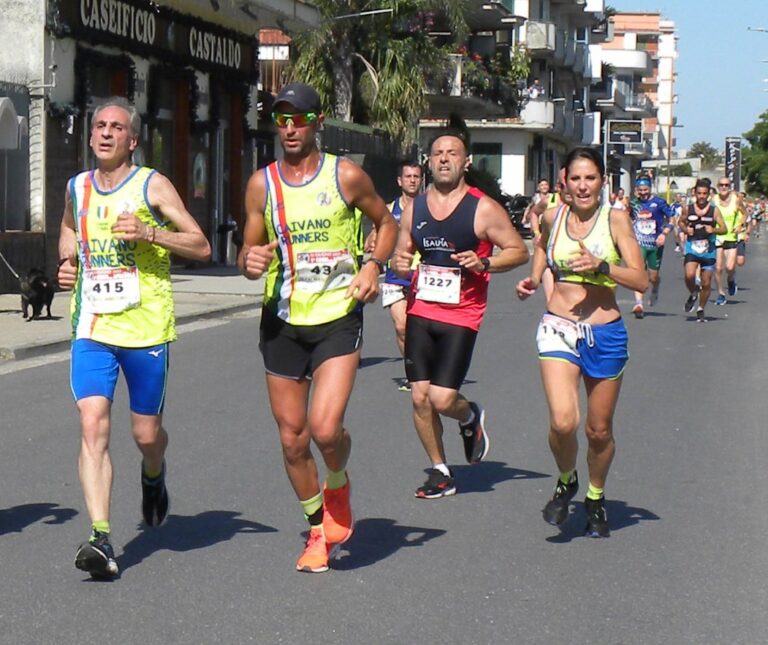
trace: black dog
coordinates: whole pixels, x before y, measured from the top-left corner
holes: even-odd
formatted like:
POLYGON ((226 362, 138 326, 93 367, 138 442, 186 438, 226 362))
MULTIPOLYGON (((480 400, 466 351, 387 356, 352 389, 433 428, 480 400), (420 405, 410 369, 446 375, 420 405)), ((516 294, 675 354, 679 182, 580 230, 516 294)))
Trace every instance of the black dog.
POLYGON ((26 277, 20 278, 21 305, 24 318, 28 321, 38 319, 42 313, 43 307, 47 307, 47 318, 52 318, 51 311, 51 306, 55 290, 52 283, 40 269, 31 268, 26 277), (32 309, 32 315, 28 316, 28 310, 30 306, 32 309))

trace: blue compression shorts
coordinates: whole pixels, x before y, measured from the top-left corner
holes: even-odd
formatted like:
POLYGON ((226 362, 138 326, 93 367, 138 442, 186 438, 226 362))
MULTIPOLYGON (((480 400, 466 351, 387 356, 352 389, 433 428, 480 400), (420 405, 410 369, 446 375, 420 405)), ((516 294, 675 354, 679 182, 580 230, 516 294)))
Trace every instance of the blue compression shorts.
POLYGON ((92 396, 101 396, 113 401, 119 370, 122 369, 127 384, 131 411, 138 414, 149 415, 158 415, 163 411, 169 365, 169 343, 143 348, 125 348, 101 343, 86 339, 78 339, 72 343, 70 383, 75 401, 92 396))
POLYGON ((596 379, 617 379, 622 375, 629 358, 628 349, 628 335, 624 322, 621 318, 606 324, 584 326, 580 329, 589 329, 587 333, 580 332, 569 339, 567 331, 563 333, 547 325, 547 316, 561 317, 547 314, 540 325, 537 335, 540 360, 559 360, 569 362, 578 366, 584 376, 596 379))

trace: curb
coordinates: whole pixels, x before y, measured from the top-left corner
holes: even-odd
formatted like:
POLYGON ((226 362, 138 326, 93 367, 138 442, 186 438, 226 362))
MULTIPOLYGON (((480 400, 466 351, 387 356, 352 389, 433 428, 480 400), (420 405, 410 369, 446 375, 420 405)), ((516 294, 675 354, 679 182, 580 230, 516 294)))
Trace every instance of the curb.
MULTIPOLYGON (((8 361, 29 359, 63 351, 69 348, 71 344, 71 338, 67 337, 66 339, 59 339, 36 344, 24 345, 16 347, 0 347, 0 363, 8 361)), ((211 308, 203 311, 189 313, 176 316, 176 326, 200 320, 219 318, 225 315, 233 314, 251 310, 261 305, 260 297, 255 303, 251 301, 233 305, 229 304, 211 308)))

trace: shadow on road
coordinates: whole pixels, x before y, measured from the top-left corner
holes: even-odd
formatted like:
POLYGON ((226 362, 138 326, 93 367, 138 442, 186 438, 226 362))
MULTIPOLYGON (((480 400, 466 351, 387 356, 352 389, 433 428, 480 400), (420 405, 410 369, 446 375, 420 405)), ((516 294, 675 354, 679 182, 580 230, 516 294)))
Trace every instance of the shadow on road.
POLYGON ((400 357, 378 356, 362 357, 359 364, 359 369, 361 369, 383 363, 400 362, 404 359, 400 357))
POLYGON ((505 462, 484 461, 480 464, 474 465, 465 465, 451 466, 454 475, 458 494, 494 491, 496 485, 504 481, 520 479, 533 479, 550 477, 549 474, 509 467, 505 462))
POLYGON ((6 509, 0 509, 0 535, 8 533, 20 532, 29 525, 39 522, 48 516, 52 518, 42 523, 51 525, 62 524, 77 515, 79 511, 69 508, 59 508, 57 504, 51 503, 29 503, 6 509))
POLYGON ((208 547, 220 542, 228 541, 238 533, 265 533, 278 531, 273 527, 238 518, 240 513, 232 511, 207 511, 194 516, 170 515, 161 527, 155 528, 144 527, 140 533, 124 546, 123 554, 119 559, 120 569, 124 571, 141 562, 155 552, 161 550, 184 552, 208 547))
POLYGON ((331 568, 338 570, 353 570, 371 565, 392 555, 401 548, 422 546, 430 540, 443 535, 447 531, 440 529, 436 529, 398 525, 396 521, 388 518, 367 518, 355 522, 355 531, 350 541, 341 546, 341 555, 331 561, 331 568))
POLYGON ((646 310, 644 313, 644 317, 661 317, 676 316, 679 314, 672 313, 668 313, 657 311, 650 311, 646 310))
MULTIPOLYGON (((629 506, 626 502, 619 500, 606 500, 606 511, 610 528, 612 533, 637 524, 643 521, 661 519, 656 514, 646 509, 629 506)), ((546 538, 549 543, 567 543, 574 539, 583 537, 586 524, 586 517, 583 503, 575 503, 575 510, 561 528, 560 534, 546 538)))

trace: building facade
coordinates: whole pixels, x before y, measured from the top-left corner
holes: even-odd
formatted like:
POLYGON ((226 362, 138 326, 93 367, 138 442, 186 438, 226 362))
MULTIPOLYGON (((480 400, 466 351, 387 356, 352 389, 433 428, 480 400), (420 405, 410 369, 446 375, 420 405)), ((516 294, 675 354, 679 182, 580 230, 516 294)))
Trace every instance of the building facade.
MULTIPOLYGON (((675 62, 677 55, 677 39, 674 22, 663 19, 659 12, 620 12, 611 17, 613 38, 600 47, 603 76, 599 85, 593 88, 594 107, 601 110, 603 122, 616 122, 620 128, 623 121, 636 122, 640 139, 625 144, 608 142, 607 153, 612 162, 613 188, 623 187, 627 192, 645 160, 667 159, 671 156, 674 143, 673 131, 677 126, 673 109, 678 97, 674 94, 675 62)), ((657 190, 666 190, 666 183, 659 184, 659 174, 654 172, 657 190)))
MULTIPOLYGON (((134 163, 152 166, 170 178, 213 246, 213 262, 225 261, 224 232, 229 222, 242 223, 244 186, 256 163, 257 143, 263 137, 258 124, 258 28, 272 24, 310 26, 318 17, 313 7, 297 0, 32 0, 22 3, 0 0, 0 80, 12 81, 26 98, 28 125, 28 203, 22 217, 17 205, 9 217, 15 224, 0 231, 0 250, 20 272, 34 265, 55 273, 59 229, 67 177, 92 166, 93 160, 88 144, 93 109, 104 99, 114 95, 128 97, 139 110, 143 122, 139 147, 134 154, 134 163)), ((16 286, 2 273, 0 289, 14 291, 16 286)))
POLYGON ((510 195, 533 193, 540 177, 555 182, 566 153, 574 146, 599 142, 599 112, 590 110, 590 86, 600 75, 600 64, 594 60, 593 45, 604 40, 606 35, 603 0, 513 0, 493 3, 476 2, 477 8, 470 16, 471 36, 464 51, 457 52, 447 82, 442 78, 433 84, 429 98, 429 111, 420 122, 421 144, 425 150, 435 128, 442 126, 450 112, 462 114, 470 130, 473 164, 497 177, 502 190, 510 195), (510 82, 514 75, 505 71, 505 61, 511 61, 513 66, 527 58, 528 78, 510 82), (480 65, 489 73, 487 79, 477 73, 480 65))

